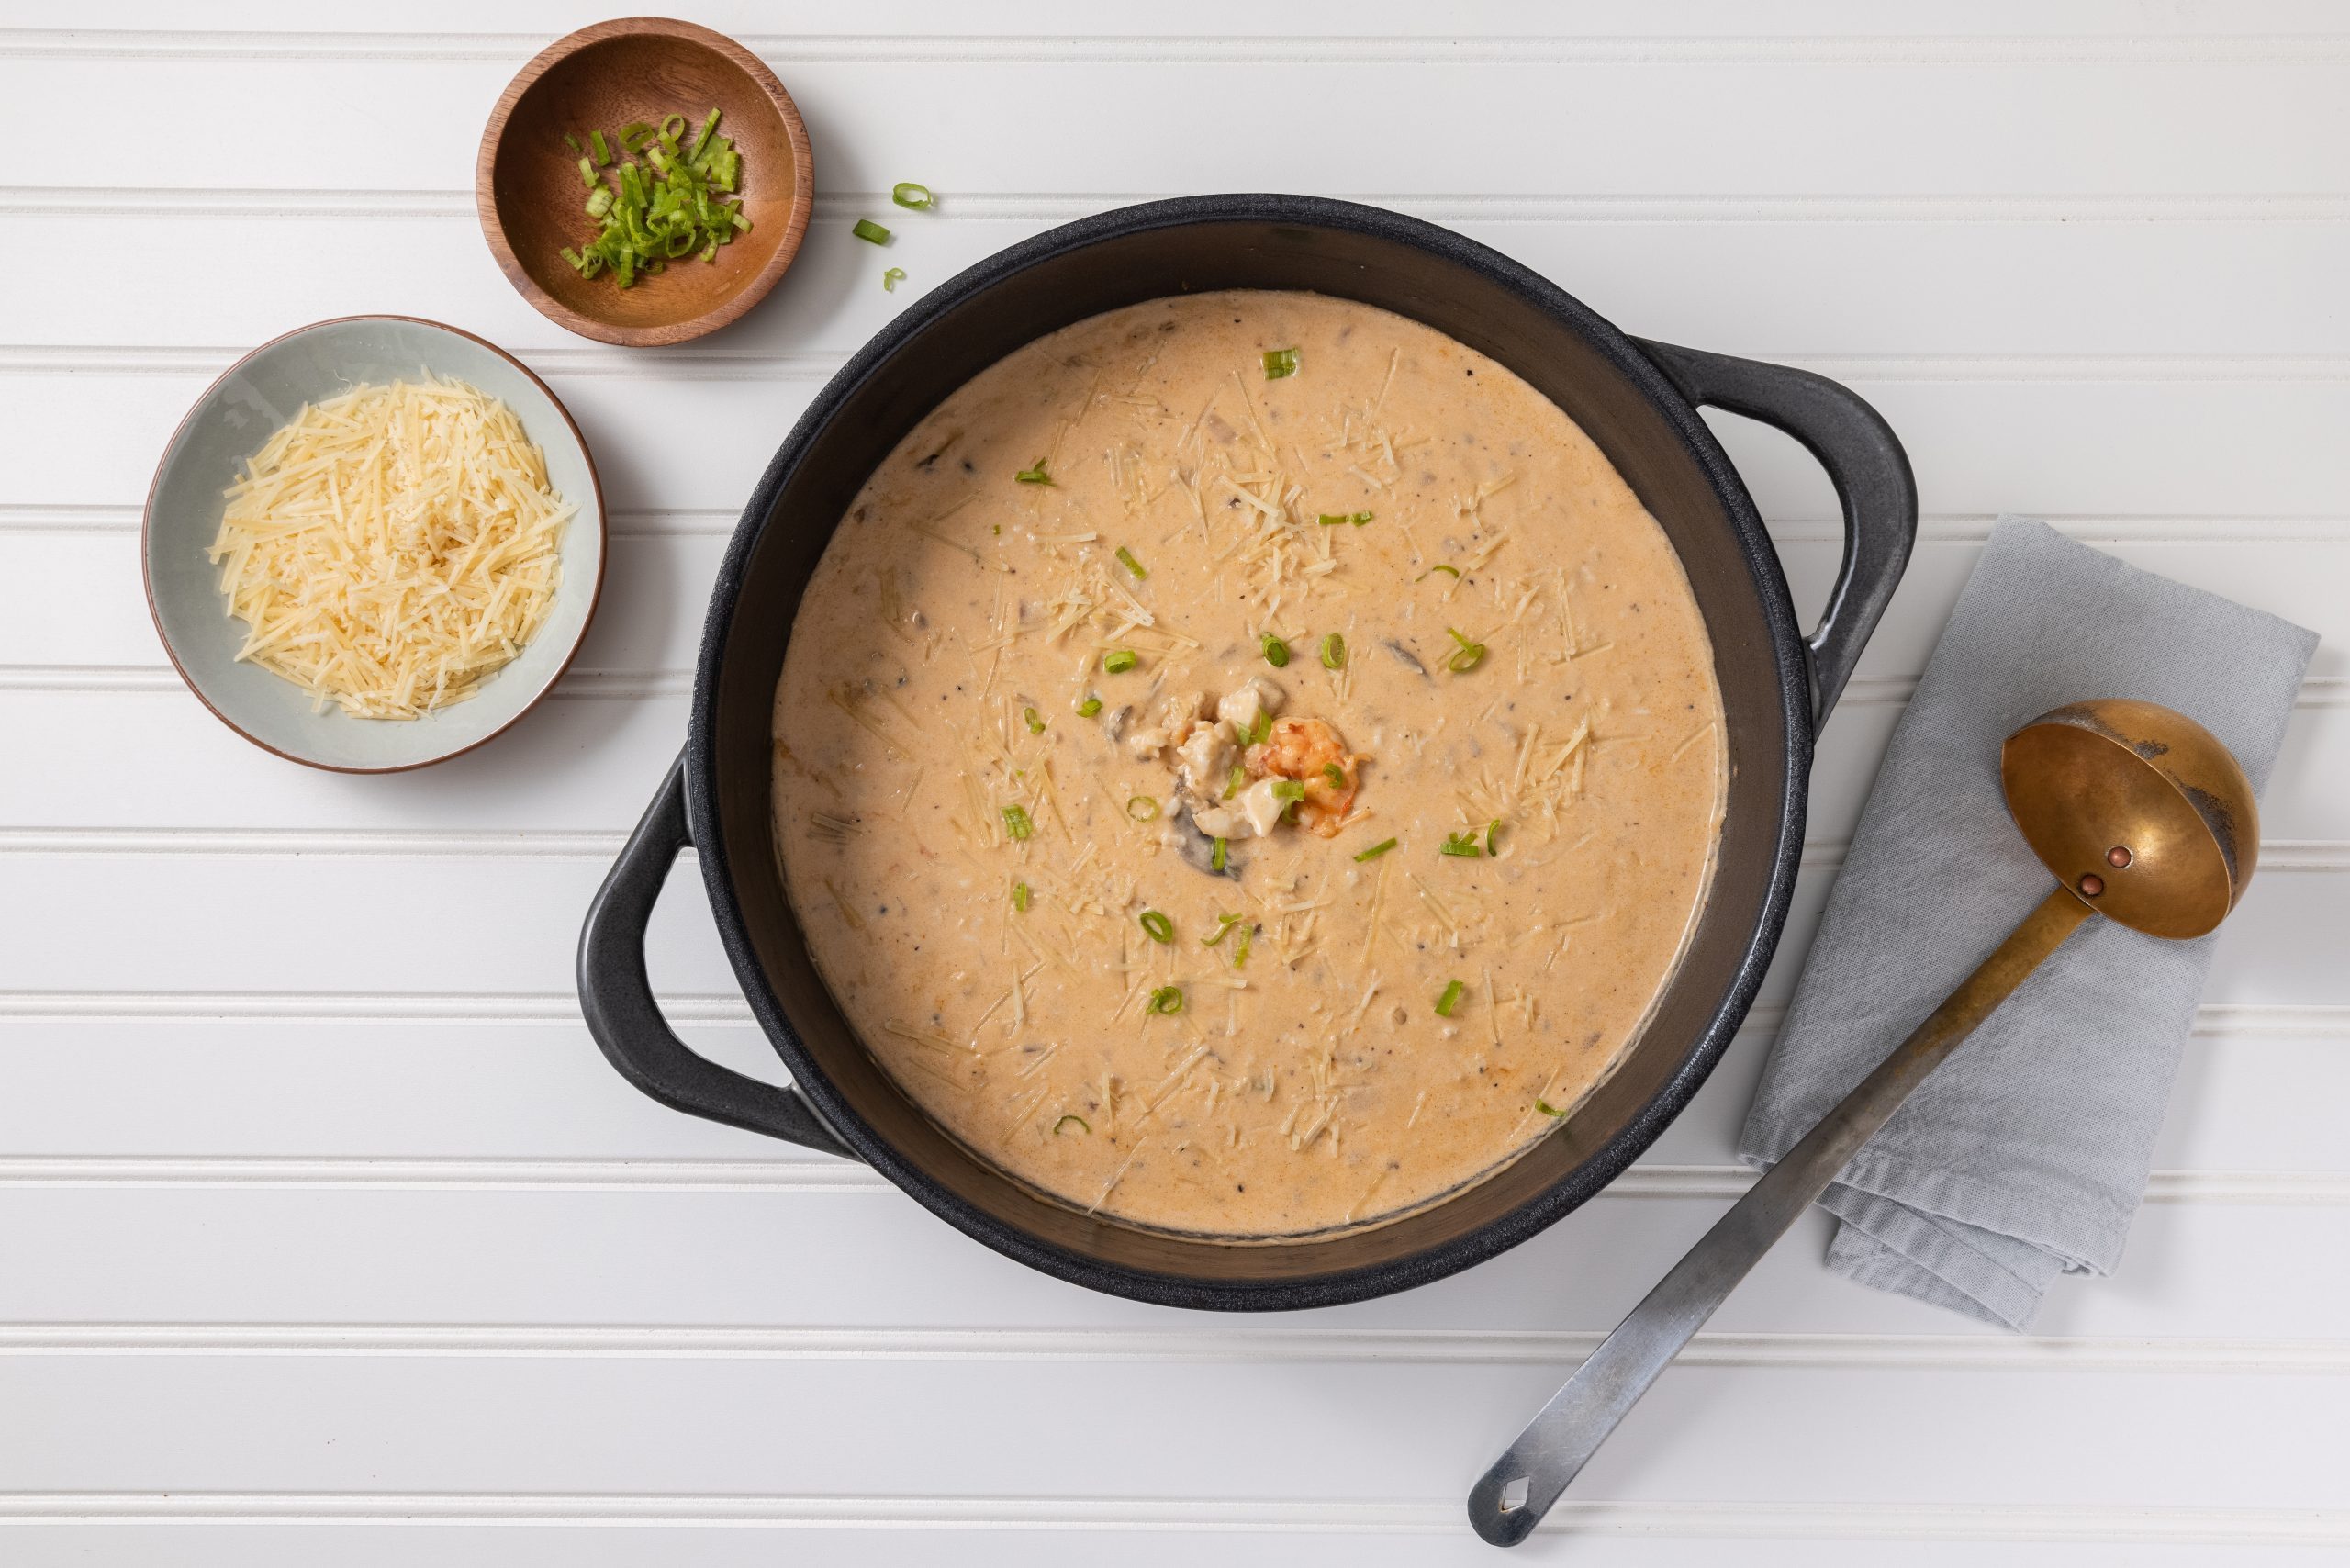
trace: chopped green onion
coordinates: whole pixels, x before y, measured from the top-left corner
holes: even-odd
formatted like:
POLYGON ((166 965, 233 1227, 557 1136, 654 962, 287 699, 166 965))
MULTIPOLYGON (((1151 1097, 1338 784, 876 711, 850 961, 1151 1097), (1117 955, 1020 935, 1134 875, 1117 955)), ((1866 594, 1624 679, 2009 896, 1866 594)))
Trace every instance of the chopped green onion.
POLYGON ((893 186, 891 196, 893 202, 904 208, 915 210, 926 210, 934 205, 934 197, 927 187, 917 183, 901 182, 893 186))
POLYGON ((1424 580, 1429 576, 1438 572, 1446 573, 1457 580, 1460 578, 1461 574, 1458 568, 1445 564, 1438 564, 1414 579, 1415 583, 1424 580))
POLYGON ((740 157, 726 138, 714 135, 715 118, 710 120, 690 158, 679 148, 668 125, 685 126, 683 116, 671 116, 660 130, 643 122, 632 122, 618 134, 618 158, 610 138, 600 129, 588 133, 592 155, 579 160, 583 181, 591 192, 585 211, 601 226, 598 238, 584 248, 574 268, 590 279, 609 273, 622 289, 690 254, 707 263, 752 223, 731 197, 737 187, 740 157))
POLYGON ((1024 913, 1030 908, 1032 895, 1029 886, 1024 882, 1015 882, 1012 891, 1012 902, 1015 911, 1024 913))
POLYGON ((1564 1119, 1566 1112, 1552 1106, 1544 1100, 1538 1097, 1535 1103, 1535 1109, 1541 1114, 1555 1119, 1564 1119))
POLYGON ((1113 649, 1104 655, 1102 666, 1106 673, 1118 674, 1135 669, 1139 661, 1138 655, 1131 649, 1113 649))
POLYGON ((1438 850, 1442 855, 1460 857, 1478 857, 1480 854, 1474 830, 1449 834, 1438 850))
POLYGON ((1214 934, 1202 939, 1203 946, 1215 946, 1245 917, 1237 913, 1220 913, 1217 917, 1218 924, 1214 934))
POLYGON ((1180 1014, 1184 1009, 1184 994, 1180 987, 1169 985, 1155 989, 1150 994, 1147 1006, 1147 1012, 1161 1015, 1180 1014))
POLYGON ((1213 840, 1211 862, 1211 871, 1221 874, 1226 868, 1228 855, 1228 840, 1223 837, 1217 837, 1213 840))
POLYGON ((1080 717, 1091 718, 1099 714, 1102 706, 1102 700, 1096 696, 1089 695, 1085 700, 1077 705, 1076 711, 1080 717))
POLYGON ((1132 554, 1129 549, 1122 545, 1114 553, 1116 559, 1138 580, 1147 579, 1149 573, 1132 554))
POLYGON ((853 232, 856 237, 877 245, 886 245, 891 239, 891 230, 868 219, 859 218, 853 227, 853 232))
POLYGON ((1273 780, 1271 791, 1274 798, 1288 801, 1303 801, 1306 793, 1305 785, 1301 781, 1284 778, 1273 780))
POLYGON ((1489 857, 1496 854, 1495 842, 1495 835, 1501 823, 1499 819, 1493 819, 1488 824, 1485 834, 1485 853, 1489 857))
POLYGON ((1268 711, 1260 711, 1247 734, 1246 744, 1255 745, 1262 744, 1269 736, 1272 715, 1268 711))
POLYGON ((1261 357, 1265 375, 1268 380, 1283 378, 1294 375, 1298 368, 1298 353, 1292 348, 1277 350, 1264 351, 1261 357))
POLYGON ((1391 837, 1352 857, 1356 862, 1366 862, 1373 859, 1394 848, 1399 841, 1395 838, 1391 837))
POLYGON ((1159 802, 1154 798, 1144 794, 1129 798, 1125 810, 1130 819, 1136 822, 1148 822, 1157 818, 1160 812, 1159 802))
POLYGON ((1344 789, 1346 782, 1346 777, 1342 768, 1337 764, 1325 764, 1322 770, 1324 775, 1334 789, 1344 789))
POLYGON ((710 146, 722 111, 714 106, 707 116, 688 156, 690 162, 699 162, 710 146))
POLYGON ((1485 656, 1488 650, 1485 644, 1472 641, 1456 629, 1448 627, 1447 631, 1458 645, 1457 649, 1446 661, 1447 667, 1456 673, 1465 673, 1474 669, 1485 656))
POLYGON ((1236 944, 1231 964, 1236 969, 1244 967, 1249 954, 1257 926, 1253 924, 1242 925, 1236 944))
POLYGON ((1343 669, 1347 663, 1347 646, 1343 636, 1333 632, 1324 638, 1320 646, 1320 660, 1325 667, 1334 671, 1343 669))
POLYGON ((576 136, 570 133, 564 133, 564 139, 576 154, 585 151, 576 136))
POLYGON ((1438 1016, 1449 1018, 1452 1016, 1455 1005, 1466 988, 1462 981, 1455 980, 1449 982, 1435 1005, 1435 1010, 1438 1016))
POLYGON ((1262 654, 1267 663, 1276 668, 1286 666, 1290 659, 1290 652, 1286 643, 1276 635, 1266 633, 1261 638, 1262 654))
POLYGON ((1373 513, 1368 510, 1348 514, 1317 514, 1320 526, 1334 526, 1350 524, 1357 527, 1362 526, 1373 520, 1373 513))
POLYGON ((1155 910, 1147 910, 1138 916, 1138 923, 1153 941, 1162 944, 1172 943, 1175 929, 1170 918, 1162 913, 1155 910))
POLYGON ((673 143, 683 131, 687 123, 682 115, 673 113, 665 117, 660 129, 659 137, 666 143, 673 143))
POLYGON ((1014 804, 1002 808, 1002 812, 1008 837, 1015 841, 1024 841, 1032 836, 1034 829, 1029 814, 1024 807, 1014 804))
POLYGON ((1071 1123, 1078 1125, 1083 1132, 1090 1136, 1091 1130, 1090 1125, 1082 1117, 1073 1114, 1066 1114, 1057 1120, 1052 1129, 1054 1136, 1059 1136, 1064 1126, 1071 1123))
POLYGON ((1035 707, 1025 707, 1024 711, 1024 719, 1028 729, 1032 734, 1043 734, 1046 728, 1046 723, 1035 707))
POLYGON ((908 275, 903 268, 892 267, 886 270, 882 275, 885 291, 893 292, 897 283, 902 280, 908 275))
POLYGON ((1035 461, 1030 468, 1017 472, 1014 476, 1017 482, 1026 484, 1050 486, 1054 483, 1046 473, 1045 458, 1041 457, 1035 461))
POLYGON ((1230 767, 1222 799, 1229 800, 1235 797, 1242 787, 1246 779, 1245 767, 1236 764, 1230 767))

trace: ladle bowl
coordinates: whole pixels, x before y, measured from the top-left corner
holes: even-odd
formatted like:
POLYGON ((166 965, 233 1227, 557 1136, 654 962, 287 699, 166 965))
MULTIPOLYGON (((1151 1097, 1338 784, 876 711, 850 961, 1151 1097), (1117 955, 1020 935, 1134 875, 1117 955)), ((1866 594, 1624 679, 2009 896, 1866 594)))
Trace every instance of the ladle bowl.
POLYGON ((2001 753, 2002 789, 2020 832, 2058 882, 2012 932, 1878 1067, 1746 1193, 1601 1345, 1473 1487, 1467 1503, 1472 1525, 1487 1542, 1508 1547, 1525 1540, 1582 1467, 1726 1296, 1909 1095, 2078 925, 2098 914, 2159 938, 2191 939, 2214 930, 2238 902, 2256 862, 2257 807, 2251 785, 2231 752, 2195 720, 2153 702, 2108 698, 2045 712, 2008 737, 2001 753))

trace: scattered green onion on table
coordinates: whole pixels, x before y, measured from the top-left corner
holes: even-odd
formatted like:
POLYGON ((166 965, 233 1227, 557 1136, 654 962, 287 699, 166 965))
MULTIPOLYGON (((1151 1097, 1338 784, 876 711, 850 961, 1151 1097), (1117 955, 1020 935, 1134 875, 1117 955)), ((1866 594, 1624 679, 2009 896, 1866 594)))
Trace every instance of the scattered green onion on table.
POLYGON ((731 139, 717 133, 722 111, 712 107, 689 144, 683 140, 688 123, 682 115, 668 115, 658 127, 639 120, 625 127, 617 135, 622 157, 616 161, 601 129, 589 133, 595 155, 578 159, 583 182, 589 189, 584 211, 602 225, 599 238, 584 246, 561 250, 565 262, 588 279, 610 274, 622 289, 633 286, 640 277, 660 274, 669 262, 695 255, 704 262, 713 261, 719 249, 753 226, 740 207, 741 156, 731 139))

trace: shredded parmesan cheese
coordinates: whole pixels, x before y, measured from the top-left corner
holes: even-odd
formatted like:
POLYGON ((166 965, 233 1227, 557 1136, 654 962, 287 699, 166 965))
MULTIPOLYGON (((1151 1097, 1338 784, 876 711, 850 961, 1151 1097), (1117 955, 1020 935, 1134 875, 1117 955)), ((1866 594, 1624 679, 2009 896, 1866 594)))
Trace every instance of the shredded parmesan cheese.
POLYGON ((476 694, 481 681, 520 655, 550 614, 560 579, 559 539, 575 509, 550 489, 543 455, 509 408, 460 381, 364 386, 301 410, 247 462, 244 476, 225 492, 228 504, 208 558, 218 565, 229 612, 250 627, 239 654, 360 718, 410 719, 476 694))

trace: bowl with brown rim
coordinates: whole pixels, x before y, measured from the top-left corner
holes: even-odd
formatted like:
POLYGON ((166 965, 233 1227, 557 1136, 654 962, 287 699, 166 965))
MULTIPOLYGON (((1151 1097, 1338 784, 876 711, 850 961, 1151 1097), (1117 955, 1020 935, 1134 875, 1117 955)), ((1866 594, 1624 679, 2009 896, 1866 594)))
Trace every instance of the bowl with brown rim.
POLYGON ((493 255, 509 280, 540 312, 576 334, 623 346, 663 346, 700 337, 741 318, 770 290, 792 263, 808 226, 812 200, 812 155, 807 130, 789 94, 760 58, 723 34, 687 22, 652 17, 600 22, 560 39, 532 60, 509 84, 490 114, 476 159, 476 210, 493 255), (594 240, 600 226, 584 211, 588 193, 566 132, 587 146, 595 129, 612 139, 626 124, 681 115, 695 128, 712 106, 722 111, 721 133, 732 137, 742 155, 741 209, 753 225, 706 263, 689 256, 623 290, 610 274, 584 278, 560 254, 594 240))

